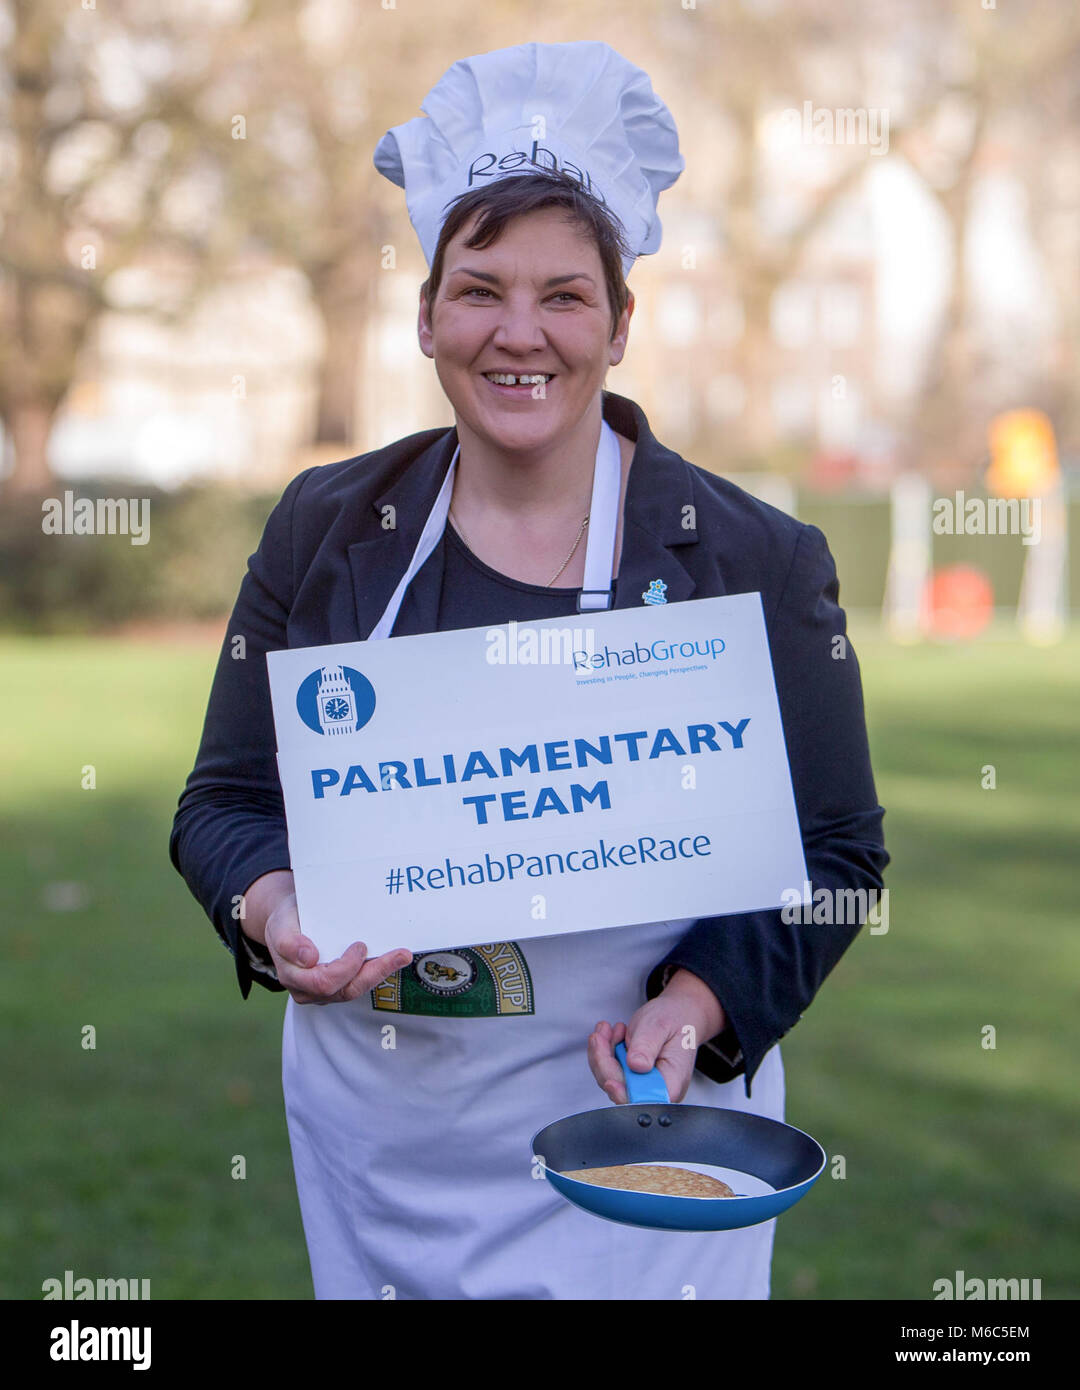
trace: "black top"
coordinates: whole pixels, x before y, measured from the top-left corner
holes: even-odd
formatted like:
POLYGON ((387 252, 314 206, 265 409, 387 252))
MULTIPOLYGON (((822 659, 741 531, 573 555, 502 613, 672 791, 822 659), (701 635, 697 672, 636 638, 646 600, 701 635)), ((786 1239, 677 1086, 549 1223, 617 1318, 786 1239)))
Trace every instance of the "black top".
POLYGON ((484 563, 469 549, 449 521, 444 531, 442 544, 445 548, 443 577, 438 610, 438 631, 497 625, 511 621, 535 621, 552 617, 576 616, 577 588, 556 588, 525 583, 501 574, 484 563))

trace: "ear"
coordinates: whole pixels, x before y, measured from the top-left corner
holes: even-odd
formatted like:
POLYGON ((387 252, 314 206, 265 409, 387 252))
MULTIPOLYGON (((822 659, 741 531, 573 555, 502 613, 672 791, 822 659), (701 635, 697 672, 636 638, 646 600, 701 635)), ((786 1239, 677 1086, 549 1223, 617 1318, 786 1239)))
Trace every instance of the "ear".
POLYGON ((418 338, 421 351, 428 357, 433 359, 434 355, 433 346, 433 330, 427 304, 421 287, 419 298, 418 323, 418 338))
POLYGON ((628 290, 628 303, 616 326, 616 331, 609 345, 609 365, 617 365, 622 359, 625 353, 627 345, 630 319, 634 311, 635 303, 633 292, 628 290))

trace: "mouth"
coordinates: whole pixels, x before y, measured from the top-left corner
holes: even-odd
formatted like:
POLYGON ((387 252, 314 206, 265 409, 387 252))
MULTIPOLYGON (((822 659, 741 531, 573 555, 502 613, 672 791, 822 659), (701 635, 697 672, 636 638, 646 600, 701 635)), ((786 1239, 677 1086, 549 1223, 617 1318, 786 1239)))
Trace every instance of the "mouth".
POLYGON ((504 396, 511 397, 543 399, 556 374, 552 373, 524 373, 487 372, 480 374, 495 391, 504 396))

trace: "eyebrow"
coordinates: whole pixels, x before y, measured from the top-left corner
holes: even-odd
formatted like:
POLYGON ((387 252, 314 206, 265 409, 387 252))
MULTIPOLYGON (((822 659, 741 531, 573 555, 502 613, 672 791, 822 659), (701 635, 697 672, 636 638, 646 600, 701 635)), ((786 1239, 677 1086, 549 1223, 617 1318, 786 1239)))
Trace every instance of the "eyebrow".
MULTIPOLYGON (((551 277, 544 283, 544 287, 548 288, 578 280, 585 280, 595 287, 595 282, 592 277, 582 271, 560 276, 551 277)), ((466 274, 483 281, 494 284, 501 284, 499 277, 493 274, 464 266, 460 266, 452 269, 448 274, 466 274)))

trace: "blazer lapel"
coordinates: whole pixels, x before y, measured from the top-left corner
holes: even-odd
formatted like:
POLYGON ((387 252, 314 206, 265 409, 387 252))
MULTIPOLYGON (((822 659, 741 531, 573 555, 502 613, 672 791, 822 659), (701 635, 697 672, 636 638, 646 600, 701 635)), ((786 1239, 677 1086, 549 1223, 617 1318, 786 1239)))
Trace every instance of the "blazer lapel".
POLYGON ((666 603, 683 601, 698 595, 698 583, 683 561, 691 557, 699 538, 690 471, 686 461, 655 439, 643 411, 632 400, 604 391, 603 396, 604 417, 613 428, 636 442, 628 479, 624 511, 624 536, 613 605, 617 609, 643 606, 645 592, 653 592, 656 580, 665 586, 662 594, 666 603))
MULTIPOLYGON (((347 547, 356 607, 357 634, 361 640, 366 640, 385 610, 408 567, 426 521, 444 479, 457 442, 456 429, 452 427, 417 456, 394 485, 371 503, 374 535, 347 547)), ((410 635, 435 629, 442 576, 443 550, 438 546, 407 588, 394 635, 410 635)))
POLYGON ((663 602, 670 603, 692 598, 698 589, 695 579, 682 563, 677 551, 667 545, 657 536, 643 527, 639 522, 627 515, 624 521, 623 549, 615 589, 613 608, 620 609, 643 606, 645 592, 656 592, 651 588, 657 580, 663 585, 663 602))

